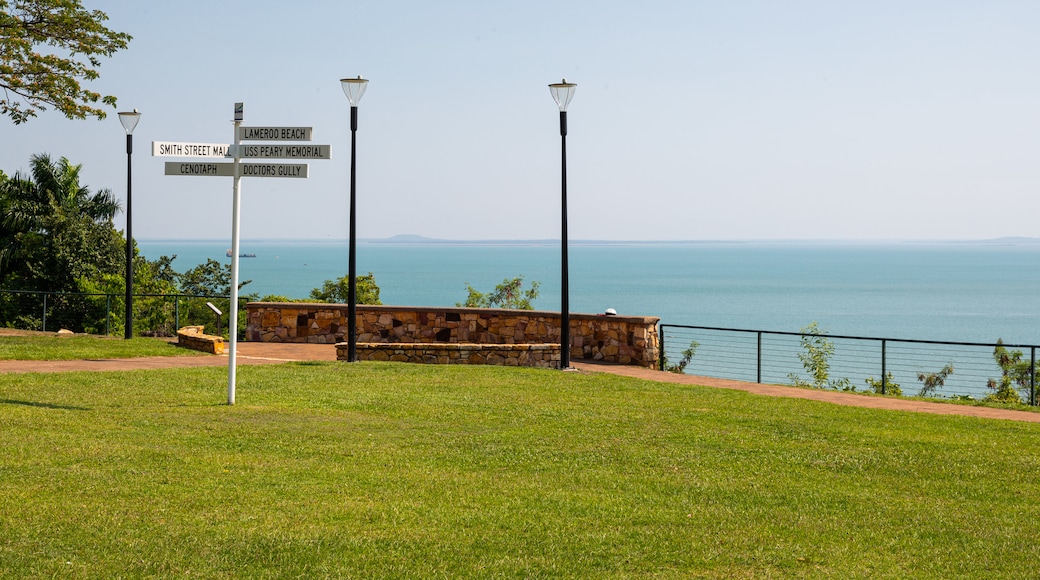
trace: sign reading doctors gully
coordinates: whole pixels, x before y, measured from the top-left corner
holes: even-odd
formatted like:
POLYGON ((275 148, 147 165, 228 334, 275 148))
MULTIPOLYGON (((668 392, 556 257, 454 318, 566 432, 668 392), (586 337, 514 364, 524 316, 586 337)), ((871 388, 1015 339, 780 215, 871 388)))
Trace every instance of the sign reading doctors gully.
POLYGON ((239 242, 240 194, 242 177, 307 178, 309 166, 304 163, 242 163, 241 158, 260 159, 327 160, 331 158, 331 146, 272 143, 242 145, 241 141, 286 141, 290 142, 311 141, 312 127, 243 127, 244 107, 242 103, 234 103, 234 144, 152 141, 152 155, 162 157, 206 158, 210 161, 174 161, 164 163, 164 175, 233 177, 232 248, 230 252, 232 271, 229 323, 228 404, 233 405, 235 400, 236 350, 238 330, 239 242), (216 162, 215 159, 227 159, 231 162, 216 162))

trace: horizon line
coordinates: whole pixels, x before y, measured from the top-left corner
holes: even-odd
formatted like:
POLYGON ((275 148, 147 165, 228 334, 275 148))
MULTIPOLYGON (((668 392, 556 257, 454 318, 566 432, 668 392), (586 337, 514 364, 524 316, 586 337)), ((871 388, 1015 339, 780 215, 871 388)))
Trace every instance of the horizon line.
MULTIPOLYGON (((619 245, 689 244, 794 243, 800 244, 810 243, 869 244, 873 243, 898 244, 933 243, 945 244, 954 243, 976 243, 1035 244, 1040 243, 1040 237, 1018 236, 1005 236, 996 238, 875 238, 871 239, 849 238, 750 238, 728 239, 676 239, 642 240, 578 239, 570 239, 569 244, 619 245)), ((356 239, 360 243, 375 243, 408 245, 427 244, 525 244, 557 245, 561 243, 561 238, 498 238, 464 239, 437 238, 415 235, 396 235, 379 238, 373 237, 356 239)), ((297 242, 348 243, 348 238, 307 238, 259 237, 255 238, 243 238, 239 241, 260 242, 297 242)), ((201 238, 135 237, 138 242, 213 242, 230 243, 229 238, 201 238)))

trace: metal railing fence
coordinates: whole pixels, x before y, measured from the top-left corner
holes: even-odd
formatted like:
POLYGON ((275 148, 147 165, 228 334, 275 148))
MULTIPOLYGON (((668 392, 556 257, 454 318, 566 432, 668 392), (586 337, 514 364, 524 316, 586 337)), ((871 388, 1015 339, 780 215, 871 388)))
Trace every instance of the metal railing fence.
POLYGON ((659 328, 660 368, 673 367, 683 359, 683 353, 695 343, 694 354, 682 372, 689 374, 770 384, 794 384, 797 380, 810 383, 814 382, 799 356, 807 354, 802 342, 803 337, 822 338, 833 345, 833 353, 827 359, 830 384, 847 379, 847 383, 838 383, 837 388, 860 391, 875 391, 867 379, 879 384, 882 395, 900 391, 906 396, 919 395, 925 383, 918 377, 939 372, 947 365, 954 367, 942 386, 932 392, 932 397, 981 399, 995 392, 989 386, 990 380, 1000 382, 1003 372, 993 356, 997 346, 1021 353, 1020 365, 1029 367, 1023 374, 1026 385, 1013 385, 1024 403, 1037 405, 1036 352, 1040 345, 960 342, 884 338, 662 324, 659 328))
MULTIPOLYGON (((64 328, 75 331, 104 335, 122 334, 125 321, 125 294, 33 291, 0 289, 0 326, 29 330, 54 331, 64 328)), ((195 324, 216 325, 216 316, 204 303, 210 300, 227 315, 230 302, 229 296, 186 294, 134 294, 133 314, 135 334, 163 336, 173 336, 182 325, 195 324)), ((249 299, 240 297, 240 312, 244 312, 244 303, 249 299)))

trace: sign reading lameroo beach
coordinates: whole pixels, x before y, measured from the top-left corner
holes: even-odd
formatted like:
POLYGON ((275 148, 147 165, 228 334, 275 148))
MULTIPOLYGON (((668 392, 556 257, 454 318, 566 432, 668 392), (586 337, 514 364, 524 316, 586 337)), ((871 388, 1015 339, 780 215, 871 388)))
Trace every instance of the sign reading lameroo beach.
POLYGON ((239 127, 238 139, 256 141, 256 140, 271 141, 311 141, 312 133, 312 127, 239 127))

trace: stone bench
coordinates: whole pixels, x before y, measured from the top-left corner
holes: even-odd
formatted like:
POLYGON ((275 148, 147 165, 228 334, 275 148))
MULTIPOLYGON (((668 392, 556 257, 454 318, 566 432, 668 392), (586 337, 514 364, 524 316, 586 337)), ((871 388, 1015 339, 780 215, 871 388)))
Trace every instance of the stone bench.
MULTIPOLYGON (((420 342, 402 343, 364 342, 355 344, 357 359, 361 361, 383 361, 406 362, 426 364, 483 364, 503 366, 519 366, 545 368, 558 368, 561 360, 560 344, 495 344, 420 342)), ((347 360, 349 344, 345 342, 336 343, 337 360, 347 360)))
POLYGON ((204 326, 187 326, 180 328, 177 332, 177 346, 219 355, 224 354, 225 350, 223 337, 204 334, 204 326))

